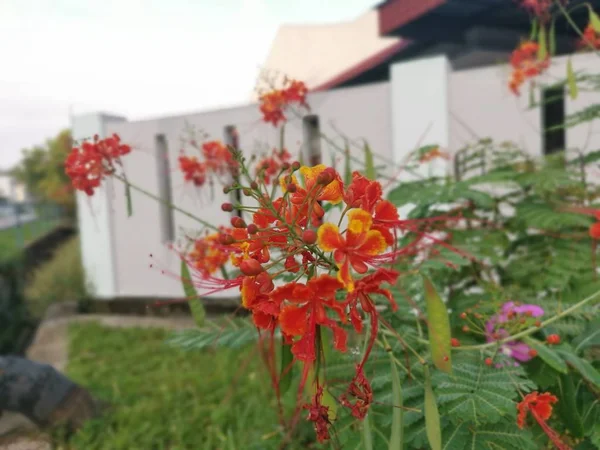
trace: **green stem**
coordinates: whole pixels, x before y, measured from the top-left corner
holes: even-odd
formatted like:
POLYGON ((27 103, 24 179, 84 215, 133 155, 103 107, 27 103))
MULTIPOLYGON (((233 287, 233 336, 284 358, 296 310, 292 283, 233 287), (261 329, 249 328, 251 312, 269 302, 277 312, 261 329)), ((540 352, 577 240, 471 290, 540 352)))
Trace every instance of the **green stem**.
POLYGON ((600 291, 597 292, 575 304, 552 317, 542 322, 539 327, 537 326, 530 328, 518 333, 500 340, 478 345, 456 347, 454 350, 479 350, 501 345, 513 341, 517 340, 530 335, 542 328, 547 326, 570 314, 600 296, 600 291))
POLYGON ((131 188, 149 197, 190 218, 200 223, 206 227, 214 230, 219 232, 219 228, 213 225, 186 211, 175 205, 140 187, 133 184, 128 181, 122 176, 116 174, 112 176, 131 188))
POLYGON ((220 268, 221 273, 224 279, 227 280, 230 278, 228 273, 224 265, 223 264, 220 268))

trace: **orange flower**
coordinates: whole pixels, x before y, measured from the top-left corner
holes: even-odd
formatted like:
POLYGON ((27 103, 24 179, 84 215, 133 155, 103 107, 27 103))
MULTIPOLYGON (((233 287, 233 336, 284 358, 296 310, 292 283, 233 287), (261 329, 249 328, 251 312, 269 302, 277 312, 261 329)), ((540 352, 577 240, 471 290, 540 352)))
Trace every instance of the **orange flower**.
POLYGON ((284 111, 290 105, 296 103, 303 107, 308 109, 306 102, 306 97, 308 90, 304 83, 296 80, 286 80, 284 82, 285 88, 268 92, 260 96, 259 100, 260 102, 259 108, 263 116, 263 120, 268 123, 272 123, 276 127, 279 122, 283 122, 287 121, 284 111))
POLYGON ((510 63, 513 68, 513 72, 509 81, 509 87, 515 95, 520 95, 520 87, 528 78, 532 78, 539 75, 545 71, 549 66, 550 61, 548 56, 541 61, 537 58, 539 47, 538 43, 533 41, 524 41, 511 53, 510 63))
POLYGON ((290 283, 282 288, 281 298, 288 301, 287 305, 282 306, 279 319, 281 329, 286 335, 299 338, 292 344, 292 352, 296 359, 307 362, 312 362, 316 359, 315 345, 317 324, 330 328, 334 335, 334 347, 340 351, 346 351, 346 333, 335 321, 327 316, 326 308, 335 312, 342 323, 346 321, 343 304, 335 300, 335 293, 344 286, 335 278, 328 275, 320 275, 319 277, 310 279, 306 285, 299 283, 290 283))
POLYGON ((300 186, 296 178, 293 176, 289 177, 290 183, 286 183, 286 177, 282 177, 280 181, 283 189, 287 191, 287 184, 292 184, 296 186, 295 192, 288 192, 292 207, 287 212, 288 220, 304 227, 308 222, 310 213, 310 221, 313 225, 317 225, 325 213, 322 207, 318 202, 323 201, 328 201, 334 204, 340 203, 343 198, 343 183, 338 173, 333 169, 321 164, 311 167, 301 166, 300 171, 304 179, 304 188, 300 186))
POLYGON ((187 257, 191 263, 198 271, 201 275, 209 276, 215 272, 229 260, 229 252, 227 248, 219 244, 219 239, 220 233, 214 233, 200 239, 197 239, 194 243, 194 247, 187 257))
POLYGON ((338 278, 350 293, 354 290, 354 282, 350 270, 351 266, 357 273, 365 273, 368 269, 367 263, 371 257, 381 254, 388 246, 380 231, 371 229, 373 220, 369 213, 360 209, 353 209, 348 214, 348 227, 345 237, 341 235, 337 226, 331 223, 327 223, 321 226, 318 231, 318 244, 321 249, 327 252, 334 251, 334 259, 339 269, 338 278))

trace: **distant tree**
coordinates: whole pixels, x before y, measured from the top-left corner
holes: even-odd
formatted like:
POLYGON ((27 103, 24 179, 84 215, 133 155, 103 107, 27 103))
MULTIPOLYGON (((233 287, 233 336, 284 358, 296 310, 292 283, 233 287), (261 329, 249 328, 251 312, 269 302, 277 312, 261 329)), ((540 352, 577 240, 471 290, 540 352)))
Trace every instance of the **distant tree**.
POLYGON ((45 201, 57 204, 64 208, 67 213, 72 214, 75 210, 75 197, 69 179, 65 173, 64 162, 72 147, 72 138, 69 130, 63 130, 55 137, 46 141, 45 145, 23 150, 23 157, 19 165, 12 171, 16 179, 24 184, 31 196, 40 201, 45 201))

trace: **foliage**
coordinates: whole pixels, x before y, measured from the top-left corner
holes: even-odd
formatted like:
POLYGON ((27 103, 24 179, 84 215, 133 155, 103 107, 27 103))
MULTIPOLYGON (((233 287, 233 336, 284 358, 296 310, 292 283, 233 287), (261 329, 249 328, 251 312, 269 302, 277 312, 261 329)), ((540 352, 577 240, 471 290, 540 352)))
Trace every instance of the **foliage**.
POLYGON ((25 288, 24 295, 29 310, 36 317, 42 317, 47 307, 51 304, 59 302, 76 301, 82 305, 89 296, 89 289, 86 289, 84 271, 81 259, 79 238, 72 238, 55 251, 51 260, 50 260, 34 271, 25 288))
MULTIPOLYGON (((61 448, 94 450, 167 449, 222 449, 226 448, 263 449, 277 449, 283 432, 278 428, 273 394, 269 385, 265 383, 266 373, 260 362, 248 350, 192 351, 177 350, 164 344, 167 332, 160 329, 112 329, 91 323, 70 325, 69 334, 69 347, 70 357, 67 372, 74 380, 83 384, 97 396, 111 403, 111 408, 107 415, 95 421, 89 422, 61 448)), ((307 448, 301 440, 292 449, 307 448)))
POLYGON ((48 140, 44 145, 23 150, 23 157, 19 165, 13 169, 14 176, 25 185, 29 193, 40 200, 51 202, 62 206, 67 214, 73 214, 75 207, 75 196, 68 177, 65 173, 65 160, 72 147, 72 138, 69 130, 64 130, 55 137, 48 140))
POLYGON ((13 227, 0 230, 0 247, 9 252, 20 250, 19 245, 25 245, 44 235, 54 229, 59 223, 57 220, 36 220, 21 224, 20 227, 13 227))
POLYGON ((14 353, 20 345, 21 334, 29 319, 27 310, 23 300, 22 283, 22 254, 11 246, 7 246, 5 242, 0 241, 0 354, 14 353))

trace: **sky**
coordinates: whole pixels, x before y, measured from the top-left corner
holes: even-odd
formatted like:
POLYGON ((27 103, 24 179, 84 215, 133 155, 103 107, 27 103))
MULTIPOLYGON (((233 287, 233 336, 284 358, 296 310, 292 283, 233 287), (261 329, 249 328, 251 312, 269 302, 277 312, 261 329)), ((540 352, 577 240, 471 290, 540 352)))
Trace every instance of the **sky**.
POLYGON ((19 161, 22 149, 41 144, 69 125, 69 115, 97 111, 123 115, 132 120, 148 117, 229 106, 248 101, 261 65, 265 61, 279 25, 293 23, 331 23, 354 19, 381 0, 0 0, 0 169, 10 168, 19 161))

